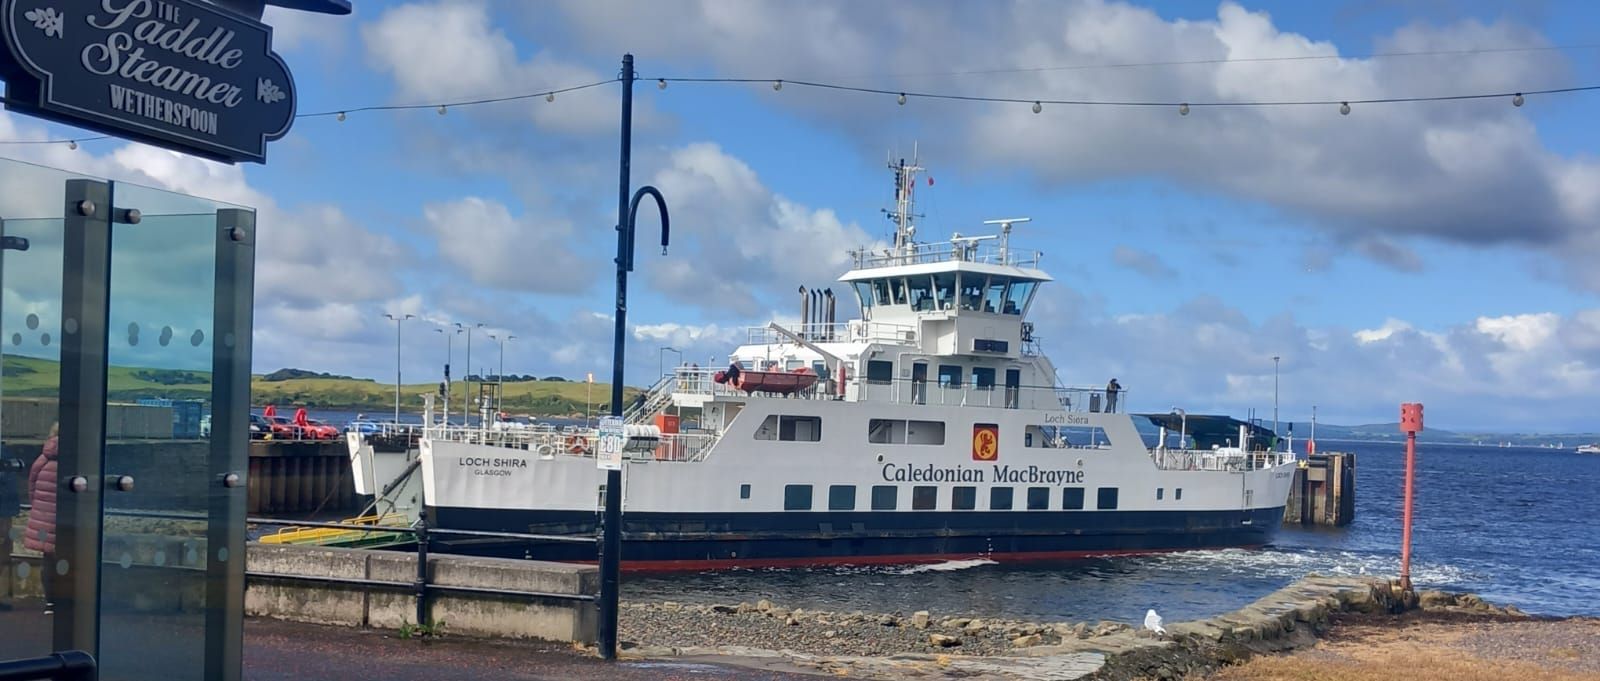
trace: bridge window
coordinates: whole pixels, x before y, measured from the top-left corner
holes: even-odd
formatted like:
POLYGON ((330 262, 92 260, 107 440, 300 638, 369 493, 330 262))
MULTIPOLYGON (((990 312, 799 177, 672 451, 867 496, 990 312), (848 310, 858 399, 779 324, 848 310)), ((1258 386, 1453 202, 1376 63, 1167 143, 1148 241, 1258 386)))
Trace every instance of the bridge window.
POLYGON ((1085 498, 1084 489, 1080 487, 1069 487, 1063 489, 1063 510, 1082 510, 1084 507, 1084 502, 1085 498))
POLYGON ((1007 292, 1002 310, 1003 314, 1021 315, 1025 311, 1034 288, 1038 282, 1022 280, 1013 280, 1007 292))
POLYGON ((754 435, 756 440, 796 441, 801 442, 819 442, 821 437, 821 417, 808 416, 768 415, 754 435))
POLYGON ((976 488, 971 486, 959 486, 952 489, 952 510, 971 510, 975 509, 976 496, 976 488))
POLYGON ((897 487, 890 485, 878 485, 871 488, 871 508, 876 511, 889 510, 895 510, 897 506, 897 487))
POLYGON ((933 274, 934 293, 937 299, 937 309, 944 310, 955 310, 956 286, 956 274, 952 272, 933 274))
POLYGON ((941 445, 945 444, 945 426, 944 422, 890 419, 870 419, 868 438, 870 443, 881 444, 908 444, 941 445))
POLYGON ((961 273, 960 278, 960 305, 962 310, 979 310, 981 306, 983 293, 987 280, 986 275, 970 273, 961 273))
POLYGON ((917 311, 930 311, 934 309, 933 288, 933 280, 931 276, 914 276, 907 279, 909 295, 909 301, 913 309, 917 311))
POLYGON ((786 485, 784 489, 784 511, 810 511, 812 507, 812 485, 786 485))
POLYGON ((856 488, 852 485, 830 485, 829 490, 829 510, 840 511, 849 511, 855 509, 856 499, 856 488))
POLYGON ((913 486, 912 510, 935 510, 937 502, 937 492, 938 488, 934 486, 913 486))
POLYGON ((991 487, 990 510, 1011 510, 1013 507, 1013 489, 1009 487, 991 487))
POLYGON ((993 390, 995 386, 995 369, 984 367, 975 367, 972 371, 972 375, 974 384, 978 390, 993 390))
POLYGON ((984 312, 998 313, 1003 307, 1008 278, 993 275, 989 280, 987 290, 983 303, 984 312))
POLYGON ((940 388, 960 388, 962 385, 962 369, 960 366, 948 365, 939 365, 938 379, 940 388))
POLYGON ((858 301, 864 312, 873 305, 873 294, 870 282, 862 281, 851 282, 855 292, 858 297, 858 301))
POLYGON ((1046 487, 1030 487, 1027 491, 1027 510, 1048 510, 1049 506, 1050 492, 1050 488, 1046 487))
POLYGON ((1097 493, 1097 509, 1102 510, 1115 510, 1118 506, 1118 488, 1098 488, 1097 493))
POLYGON ((886 360, 869 360, 867 363, 867 374, 866 381, 870 384, 888 384, 892 383, 894 375, 893 362, 886 360))

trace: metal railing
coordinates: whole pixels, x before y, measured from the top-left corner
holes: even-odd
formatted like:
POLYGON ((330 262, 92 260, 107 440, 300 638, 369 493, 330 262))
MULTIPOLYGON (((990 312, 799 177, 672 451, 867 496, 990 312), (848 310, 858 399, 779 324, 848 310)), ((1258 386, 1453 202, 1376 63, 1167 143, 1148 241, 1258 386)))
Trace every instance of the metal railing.
POLYGON ((851 251, 855 269, 861 269, 953 261, 971 262, 1019 267, 1037 268, 1043 253, 1038 251, 1015 249, 1003 249, 997 244, 978 242, 950 242, 946 243, 910 243, 908 252, 897 254, 887 250, 876 251, 865 249, 851 251))
POLYGON ((1152 460, 1159 469, 1166 470, 1239 472, 1272 468, 1296 460, 1292 452, 1243 451, 1236 447, 1205 450, 1155 448, 1149 450, 1152 460))
MULTIPOLYGON (((434 425, 426 428, 422 433, 431 440, 440 440, 521 450, 542 458, 553 458, 559 456, 573 456, 592 459, 597 456, 597 429, 572 426, 559 427, 545 424, 497 430, 472 427, 434 425)), ((624 452, 625 459, 632 461, 656 461, 697 462, 702 460, 716 439, 710 433, 662 433, 655 446, 646 450, 632 449, 624 452)))
POLYGON ((69 650, 42 657, 23 659, 0 661, 0 681, 96 681, 98 675, 96 662, 92 656, 83 651, 69 650))
MULTIPOLYGON (((787 330, 811 342, 862 342, 915 343, 917 339, 916 327, 912 325, 869 321, 856 319, 844 322, 828 323, 810 323, 796 326, 787 330)), ((766 326, 755 326, 746 328, 746 345, 777 345, 794 343, 789 337, 766 326)))
MULTIPOLYGON (((941 385, 932 379, 922 381, 900 378, 885 380, 866 380, 858 377, 846 380, 844 399, 864 402, 1048 410, 1081 413, 1126 413, 1128 390, 1116 391, 1114 404, 1110 392, 1100 388, 1057 386, 1030 386, 978 385, 969 382, 957 385, 941 385)), ((664 387, 678 394, 703 397, 749 397, 746 393, 729 385, 715 382, 714 377, 718 370, 701 368, 680 367, 675 373, 673 384, 664 387)), ((791 398, 829 400, 838 399, 837 385, 832 379, 818 382, 812 388, 787 396, 791 398)))

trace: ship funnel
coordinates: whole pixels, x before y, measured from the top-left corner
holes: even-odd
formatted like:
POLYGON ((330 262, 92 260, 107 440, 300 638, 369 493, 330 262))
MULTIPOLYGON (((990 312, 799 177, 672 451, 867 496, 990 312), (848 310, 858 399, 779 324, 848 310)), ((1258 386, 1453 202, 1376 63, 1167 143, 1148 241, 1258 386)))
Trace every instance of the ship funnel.
POLYGON ((799 291, 801 307, 800 328, 803 331, 809 320, 809 304, 808 291, 805 286, 800 286, 798 290, 799 291))

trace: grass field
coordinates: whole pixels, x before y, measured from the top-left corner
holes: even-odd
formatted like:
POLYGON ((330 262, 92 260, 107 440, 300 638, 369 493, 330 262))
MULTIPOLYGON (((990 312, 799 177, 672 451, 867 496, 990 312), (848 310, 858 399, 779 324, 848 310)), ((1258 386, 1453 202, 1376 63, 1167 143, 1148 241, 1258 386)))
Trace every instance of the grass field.
MULTIPOLYGON (((381 412, 394 406, 394 385, 367 380, 339 378, 299 378, 270 382, 257 375, 252 379, 251 398, 253 405, 301 406, 381 412)), ((593 395, 592 411, 599 413, 609 407, 610 384, 552 381, 507 382, 502 400, 508 412, 542 415, 584 414, 588 395, 593 395)), ((141 398, 210 399, 210 372, 112 366, 108 370, 108 397, 114 401, 133 401, 141 398)), ((60 365, 54 360, 8 355, 4 359, 4 395, 50 397, 58 395, 60 365)), ((414 412, 422 409, 422 393, 438 393, 438 382, 402 385, 402 409, 414 412)), ((466 390, 465 382, 457 381, 451 385, 453 408, 466 390)), ((625 399, 630 400, 639 392, 635 388, 625 388, 625 399)))

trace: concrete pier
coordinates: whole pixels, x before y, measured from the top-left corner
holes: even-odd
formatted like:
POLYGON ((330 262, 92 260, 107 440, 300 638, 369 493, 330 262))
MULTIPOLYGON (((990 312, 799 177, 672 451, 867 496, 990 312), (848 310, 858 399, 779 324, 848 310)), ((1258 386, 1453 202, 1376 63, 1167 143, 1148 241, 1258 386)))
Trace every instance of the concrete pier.
POLYGON ((356 512, 360 510, 362 498, 356 494, 346 444, 342 439, 327 441, 253 441, 249 454, 247 514, 252 515, 300 515, 356 512))
POLYGON ((1350 453, 1331 452, 1315 454, 1303 461, 1297 471, 1285 509, 1284 524, 1344 527, 1354 520, 1355 512, 1355 455, 1350 453))

